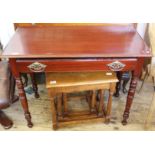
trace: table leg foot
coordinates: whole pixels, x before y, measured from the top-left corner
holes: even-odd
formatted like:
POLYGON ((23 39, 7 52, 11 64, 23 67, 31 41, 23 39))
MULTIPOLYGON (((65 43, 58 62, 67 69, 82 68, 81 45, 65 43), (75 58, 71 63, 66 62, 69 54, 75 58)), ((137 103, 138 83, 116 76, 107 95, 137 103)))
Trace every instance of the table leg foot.
POLYGON ((128 121, 127 123, 127 118, 123 118, 122 123, 122 125, 125 125, 123 126, 127 125, 128 121))
POLYGON ((127 125, 127 120, 123 119, 122 121, 122 125, 125 125, 123 126, 127 125))
POLYGON ((33 126, 33 124, 31 120, 31 116, 29 112, 25 113, 25 118, 27 121, 27 126, 30 128, 34 127, 33 126))
POLYGON ((127 123, 127 119, 129 118, 129 112, 124 112, 123 116, 122 125, 127 125, 128 121, 127 123))

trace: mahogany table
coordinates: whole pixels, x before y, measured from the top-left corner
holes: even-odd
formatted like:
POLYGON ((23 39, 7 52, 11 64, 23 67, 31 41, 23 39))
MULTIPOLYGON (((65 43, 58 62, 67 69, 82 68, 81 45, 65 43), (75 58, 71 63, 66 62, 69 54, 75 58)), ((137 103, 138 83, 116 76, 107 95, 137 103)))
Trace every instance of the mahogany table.
POLYGON ((132 71, 132 77, 128 94, 122 122, 124 125, 127 124, 127 121, 134 96, 138 79, 141 73, 142 68, 145 57, 151 57, 151 53, 141 37, 136 31, 134 27, 130 26, 114 25, 107 25, 103 26, 99 25, 89 26, 81 25, 83 26, 78 26, 74 25, 70 26, 56 26, 49 27, 51 26, 39 26, 21 27, 17 28, 15 33, 4 50, 1 56, 3 58, 9 58, 9 62, 14 76, 15 77, 22 106, 25 113, 25 117, 27 121, 29 127, 32 127, 31 116, 29 110, 26 96, 23 88, 23 84, 20 77, 20 73, 47 72, 71 72, 100 71, 132 71))

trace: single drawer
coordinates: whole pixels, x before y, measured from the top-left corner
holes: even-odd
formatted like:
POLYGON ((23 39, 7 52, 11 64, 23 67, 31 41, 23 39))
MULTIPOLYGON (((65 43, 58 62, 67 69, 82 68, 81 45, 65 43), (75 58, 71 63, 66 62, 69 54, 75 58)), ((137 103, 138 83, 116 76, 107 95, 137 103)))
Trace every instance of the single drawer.
POLYGON ((123 71, 134 70, 134 69, 137 64, 137 59, 135 58, 126 59, 120 58, 111 59, 107 58, 96 58, 92 59, 18 59, 17 62, 16 60, 17 64, 18 71, 23 72, 73 72, 92 71, 110 71, 108 70, 115 71, 123 71))

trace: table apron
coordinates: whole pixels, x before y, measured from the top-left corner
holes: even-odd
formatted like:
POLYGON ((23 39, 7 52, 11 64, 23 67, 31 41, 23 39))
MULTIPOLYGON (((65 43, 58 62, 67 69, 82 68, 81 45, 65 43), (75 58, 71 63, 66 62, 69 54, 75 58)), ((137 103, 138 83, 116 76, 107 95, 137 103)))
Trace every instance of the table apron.
POLYGON ((126 58, 120 59, 120 58, 118 59, 91 59, 93 60, 85 59, 66 59, 68 60, 60 59, 57 60, 53 59, 29 59, 19 60, 21 59, 16 60, 16 66, 18 71, 24 73, 33 72, 28 66, 36 62, 42 64, 46 66, 44 70, 42 71, 37 71, 40 72, 72 72, 77 71, 75 72, 92 71, 109 71, 110 69, 108 66, 108 64, 118 61, 124 64, 125 65, 123 69, 120 71, 125 71, 134 70, 137 65, 138 61, 137 60, 139 59, 135 58, 129 58, 131 59, 126 58))

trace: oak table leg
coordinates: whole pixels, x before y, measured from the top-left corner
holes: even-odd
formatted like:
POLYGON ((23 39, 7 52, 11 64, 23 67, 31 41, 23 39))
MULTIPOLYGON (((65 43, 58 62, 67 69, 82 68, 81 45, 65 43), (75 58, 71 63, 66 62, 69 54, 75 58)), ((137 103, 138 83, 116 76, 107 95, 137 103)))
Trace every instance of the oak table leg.
POLYGON ((65 93, 62 94, 63 102, 64 109, 63 113, 63 117, 68 115, 68 107, 67 98, 67 94, 65 93))
POLYGON ((32 82, 32 86, 35 94, 35 98, 39 98, 40 97, 38 91, 37 83, 35 77, 35 73, 30 73, 31 80, 32 82))
POLYGON ((104 99, 104 90, 99 90, 100 97, 98 111, 98 116, 103 116, 104 118, 105 112, 104 99))
POLYGON ((57 112, 59 117, 62 117, 62 94, 58 94, 60 95, 57 95, 57 112))
POLYGON ((31 121, 31 115, 29 111, 27 99, 25 93, 23 84, 21 79, 20 74, 17 70, 16 65, 16 59, 11 59, 9 60, 12 72, 12 74, 13 74, 16 81, 17 86, 20 100, 24 111, 25 119, 27 120, 27 124, 29 128, 30 126, 30 129, 33 125, 33 123, 31 121))
POLYGON ((91 102, 91 112, 97 111, 95 110, 96 106, 96 91, 94 90, 92 91, 91 102))
POLYGON ((58 127, 57 120, 56 111, 54 103, 54 99, 55 95, 51 93, 50 96, 51 94, 51 106, 52 116, 52 120, 53 128, 55 131, 58 127))
POLYGON ((110 84, 109 96, 108 101, 106 112, 106 118, 105 123, 109 123, 110 121, 110 116, 111 118, 110 114, 111 116, 112 103, 112 99, 115 89, 115 84, 111 83, 113 84, 110 84))

